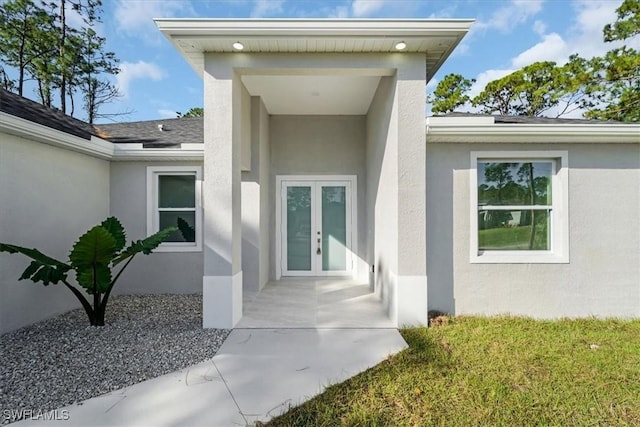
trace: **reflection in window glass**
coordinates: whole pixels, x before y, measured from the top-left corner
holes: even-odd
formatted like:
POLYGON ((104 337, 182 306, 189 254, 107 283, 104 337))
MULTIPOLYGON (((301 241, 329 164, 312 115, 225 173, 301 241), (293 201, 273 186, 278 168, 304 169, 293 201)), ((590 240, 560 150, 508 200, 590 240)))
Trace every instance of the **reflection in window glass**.
POLYGON ((195 208, 195 175, 161 175, 158 177, 159 183, 159 208, 195 208))
POLYGON ((550 161, 520 162, 501 162, 479 161, 477 166, 478 200, 478 251, 505 250, 550 250, 550 223, 552 203, 551 184, 554 164, 550 161))
POLYGON ((171 234, 165 241, 168 242, 196 242, 196 205, 195 184, 196 178, 195 174, 163 174, 158 176, 158 217, 159 229, 161 230, 167 227, 177 227, 179 230, 171 234))
POLYGON ((481 210, 478 215, 478 247, 479 251, 494 250, 550 250, 549 226, 550 216, 549 210, 481 210))
POLYGON ((477 171, 478 175, 478 205, 551 205, 551 192, 552 162, 544 162, 509 163, 504 162, 479 162, 477 171))

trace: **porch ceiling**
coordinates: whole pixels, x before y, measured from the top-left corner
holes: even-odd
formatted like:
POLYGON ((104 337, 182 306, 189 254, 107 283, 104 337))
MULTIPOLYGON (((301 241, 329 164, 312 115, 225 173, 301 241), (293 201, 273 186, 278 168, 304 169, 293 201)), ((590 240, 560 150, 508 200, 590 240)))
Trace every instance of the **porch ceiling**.
POLYGON ((244 46, 243 53, 382 53, 396 52, 395 44, 402 41, 408 46, 402 52, 425 53, 428 82, 471 27, 473 20, 365 20, 343 19, 155 19, 156 24, 161 31, 201 76, 204 66, 204 52, 232 53, 232 43, 240 41, 244 46))
POLYGON ((254 96, 260 96, 270 114, 323 115, 366 115, 380 80, 380 76, 354 76, 345 75, 341 76, 295 75, 243 75, 242 80, 249 93, 254 96))

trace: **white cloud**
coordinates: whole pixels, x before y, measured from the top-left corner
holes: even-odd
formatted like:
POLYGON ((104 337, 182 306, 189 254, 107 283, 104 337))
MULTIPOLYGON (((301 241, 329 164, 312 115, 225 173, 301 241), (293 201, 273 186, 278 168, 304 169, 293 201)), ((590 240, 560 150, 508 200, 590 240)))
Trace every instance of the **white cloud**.
POLYGON ((114 15, 119 30, 127 34, 140 36, 148 41, 155 42, 160 40, 160 34, 153 21, 153 18, 162 18, 173 17, 179 14, 181 17, 188 16, 193 16, 194 12, 189 2, 165 0, 116 0, 114 8, 114 15))
POLYGON ((479 29, 495 29, 502 32, 511 32, 516 26, 525 22, 531 17, 537 14, 542 8, 542 4, 544 0, 511 0, 507 5, 494 11, 493 15, 486 21, 478 20, 475 25, 479 29))
POLYGON ((543 21, 537 20, 536 20, 533 25, 533 29, 537 34, 542 36, 546 33, 547 29, 547 25, 543 21))
POLYGON ((159 109, 158 112, 159 116, 164 119, 165 118, 169 119, 170 118, 176 118, 177 116, 177 112, 173 110, 165 109, 159 109))
POLYGON ((276 14, 283 12, 283 7, 284 0, 255 0, 253 8, 250 15, 253 18, 258 18, 276 14))
POLYGON ((512 59, 512 66, 515 68, 521 68, 523 67, 539 61, 554 61, 560 63, 565 63, 571 53, 570 48, 562 37, 556 33, 552 33, 543 36, 543 40, 530 48, 521 53, 512 59))
POLYGON ((124 98, 128 98, 129 94, 129 86, 133 80, 142 79, 150 79, 156 81, 160 80, 166 77, 166 73, 155 64, 142 61, 135 62, 137 63, 124 62, 120 64, 120 73, 116 76, 117 86, 124 98))
MULTIPOLYGON (((541 34, 541 40, 537 43, 514 57, 511 65, 515 68, 521 68, 532 63, 542 61, 554 61, 560 64, 565 64, 571 54, 575 54, 588 59, 594 56, 600 56, 624 43, 604 43, 602 29, 608 23, 614 22, 616 18, 615 9, 619 6, 613 1, 580 0, 574 3, 576 13, 573 23, 567 30, 564 36, 557 33, 541 34)), ((626 41, 626 45, 633 47, 640 47, 640 36, 626 41)))
POLYGON ((369 16, 374 13, 380 10, 384 6, 385 2, 384 0, 354 0, 351 6, 353 17, 362 17, 369 16))
POLYGON ((328 18, 338 19, 342 19, 350 17, 349 16, 349 11, 348 7, 342 6, 337 6, 336 8, 330 11, 327 15, 328 18))

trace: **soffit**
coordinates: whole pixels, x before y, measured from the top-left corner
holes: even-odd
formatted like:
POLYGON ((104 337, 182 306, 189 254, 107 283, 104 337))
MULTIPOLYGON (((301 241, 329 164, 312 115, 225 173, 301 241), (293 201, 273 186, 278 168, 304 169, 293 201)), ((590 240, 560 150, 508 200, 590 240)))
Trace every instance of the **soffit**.
POLYGON ((270 114, 325 115, 323 114, 340 115, 366 115, 379 83, 381 76, 334 76, 250 75, 242 75, 242 81, 251 95, 260 96, 270 114))
POLYGON ((397 52, 395 44, 402 41, 408 46, 401 52, 416 53, 424 53, 427 65, 427 81, 431 78, 468 31, 473 21, 469 20, 347 20, 313 19, 236 20, 212 19, 155 19, 156 25, 200 75, 203 71, 203 52, 229 53, 234 51, 232 45, 237 40, 244 45, 243 53, 386 53, 397 52))

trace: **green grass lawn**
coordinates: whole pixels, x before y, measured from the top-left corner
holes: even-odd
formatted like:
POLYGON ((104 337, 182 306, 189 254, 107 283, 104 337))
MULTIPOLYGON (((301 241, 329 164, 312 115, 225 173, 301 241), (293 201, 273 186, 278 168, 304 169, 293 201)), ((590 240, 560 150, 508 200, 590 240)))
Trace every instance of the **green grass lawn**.
POLYGON ((640 426, 640 321, 594 320, 538 321, 520 318, 485 318, 459 317, 441 327, 406 329, 401 331, 410 348, 343 383, 331 386, 322 394, 270 422, 269 426, 429 426, 640 426))

